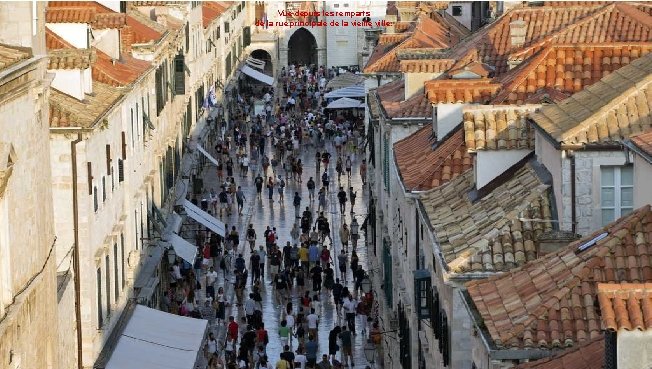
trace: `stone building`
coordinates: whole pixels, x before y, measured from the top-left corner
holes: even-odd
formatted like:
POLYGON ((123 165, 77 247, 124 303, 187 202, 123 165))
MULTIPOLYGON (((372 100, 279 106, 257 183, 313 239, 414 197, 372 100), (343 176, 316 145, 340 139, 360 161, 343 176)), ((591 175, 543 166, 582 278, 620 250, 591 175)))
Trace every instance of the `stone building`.
MULTIPOLYGON (((523 265, 573 240, 574 236, 565 230, 560 199, 560 174, 538 150, 542 136, 526 119, 538 106, 562 101, 648 53, 650 45, 646 33, 647 6, 626 3, 605 5, 583 3, 581 7, 571 4, 540 4, 520 5, 510 9, 491 24, 469 35, 450 14, 422 6, 408 13, 405 3, 396 11, 400 17, 413 16, 418 20, 412 23, 400 21, 381 35, 364 71, 377 78, 379 87, 369 92, 371 162, 369 176, 374 209, 370 209, 376 266, 380 271, 377 283, 382 283, 386 304, 382 305, 384 329, 400 329, 409 342, 401 340, 401 347, 386 339, 384 344, 390 351, 385 357, 392 365, 465 368, 472 365, 470 353, 473 345, 471 316, 465 312, 464 282, 506 272, 523 265), (594 29, 608 29, 606 19, 632 19, 628 26, 644 33, 607 31, 604 37, 595 37, 591 32, 573 32, 590 24, 594 29), (522 202, 513 204, 488 201, 486 210, 482 201, 518 188, 527 193, 540 193, 540 198, 516 195, 522 202), (625 38, 632 42, 626 47, 619 43, 625 38), (542 27, 529 27, 527 22, 535 22, 542 27), (561 23, 542 20, 559 19, 561 23)), ((616 156, 625 160, 622 150, 616 156)))
POLYGON ((178 196, 182 177, 188 177, 190 169, 183 166, 192 133, 206 124, 209 95, 213 94, 211 101, 220 99, 244 56, 247 3, 195 2, 141 2, 125 3, 108 1, 76 3, 50 2, 47 9, 45 34, 50 58, 48 69, 54 76, 50 109, 51 165, 53 174, 54 214, 56 232, 63 246, 57 249, 56 255, 61 274, 73 269, 76 279, 60 283, 63 298, 59 302, 61 336, 59 344, 80 356, 67 356, 61 368, 94 367, 97 357, 106 358, 116 341, 115 327, 122 324, 126 305, 135 302, 157 308, 160 302, 165 271, 161 270, 162 247, 158 241, 178 196))
POLYGON ((54 229, 49 154, 48 106, 50 78, 46 74, 47 61, 44 36, 45 15, 45 2, 26 2, 0 3, 0 200, 0 348, 1 368, 60 368, 57 320, 57 302, 56 249, 60 246, 54 229))

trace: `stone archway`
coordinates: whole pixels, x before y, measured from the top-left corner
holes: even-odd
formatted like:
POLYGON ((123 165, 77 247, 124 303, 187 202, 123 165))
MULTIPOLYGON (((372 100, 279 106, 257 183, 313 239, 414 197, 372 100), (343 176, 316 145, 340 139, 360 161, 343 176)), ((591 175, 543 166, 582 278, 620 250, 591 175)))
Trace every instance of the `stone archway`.
POLYGON ((298 29, 293 33, 288 42, 288 64, 294 63, 305 64, 318 64, 317 45, 316 39, 313 34, 304 27, 298 29))
POLYGON ((260 60, 265 62, 265 66, 262 72, 268 75, 273 75, 274 67, 271 54, 267 50, 261 49, 257 49, 252 51, 250 55, 252 58, 260 60))

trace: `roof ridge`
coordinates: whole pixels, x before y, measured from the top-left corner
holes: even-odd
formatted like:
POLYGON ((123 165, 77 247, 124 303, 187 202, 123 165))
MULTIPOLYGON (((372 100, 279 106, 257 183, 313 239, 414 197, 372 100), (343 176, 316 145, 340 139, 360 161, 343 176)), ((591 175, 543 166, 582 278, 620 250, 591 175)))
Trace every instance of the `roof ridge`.
MULTIPOLYGON (((617 70, 606 76, 594 84, 602 83, 606 84, 605 80, 609 81, 614 78, 619 77, 624 79, 631 83, 629 87, 610 100, 604 100, 602 96, 594 94, 590 86, 558 104, 559 109, 567 114, 563 107, 570 105, 574 101, 580 102, 577 97, 582 97, 590 93, 598 98, 603 103, 599 109, 595 111, 578 124, 566 131, 561 136, 561 140, 563 141, 586 129, 590 122, 603 115, 607 113, 615 106, 620 104, 629 99, 631 93, 641 90, 652 83, 652 73, 648 73, 644 78, 640 80, 632 79, 627 72, 622 70, 628 67, 638 65, 637 61, 645 60, 646 55, 634 61, 628 65, 617 70)), ((647 57, 652 59, 652 52, 647 57)))
POLYGON ((638 9, 638 8, 627 2, 616 2, 614 5, 617 9, 632 18, 633 20, 649 29, 652 29, 652 16, 638 9))

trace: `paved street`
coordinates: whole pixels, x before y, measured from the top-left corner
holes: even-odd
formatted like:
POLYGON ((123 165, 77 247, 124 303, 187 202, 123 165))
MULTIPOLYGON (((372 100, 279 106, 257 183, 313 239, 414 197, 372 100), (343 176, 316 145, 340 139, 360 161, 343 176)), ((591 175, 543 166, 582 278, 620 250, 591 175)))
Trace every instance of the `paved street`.
MULTIPOLYGON (((279 195, 275 188, 273 204, 267 199, 267 189, 263 189, 262 197, 258 200, 253 179, 259 171, 255 164, 251 166, 247 178, 242 177, 238 167, 235 172, 236 184, 242 187, 246 197, 243 215, 238 215, 236 210, 229 217, 225 214, 221 219, 229 229, 235 225, 240 235, 241 242, 239 248, 248 264, 250 254, 248 245, 245 239, 246 229, 252 223, 258 235, 256 246, 264 245, 263 233, 267 226, 276 227, 279 238, 277 244, 281 247, 291 240, 290 232, 296 219, 292 198, 296 190, 302 198, 301 207, 302 211, 308 205, 317 217, 318 200, 310 201, 306 184, 311 175, 319 184, 321 173, 317 173, 315 161, 315 148, 311 145, 304 145, 300 155, 304 166, 301 183, 288 179, 283 202, 279 202, 279 195)), ((326 213, 330 224, 334 244, 330 248, 332 257, 336 260, 341 251, 339 232, 342 220, 350 225, 352 217, 356 217, 360 226, 366 216, 366 194, 363 193, 359 167, 364 154, 352 155, 353 167, 350 182, 343 174, 341 184, 337 184, 337 175, 333 158, 329 168, 329 173, 331 180, 326 213), (340 185, 346 189, 352 186, 357 193, 354 214, 350 213, 350 202, 347 202, 347 208, 344 215, 340 215, 337 194, 340 185)), ((275 300, 270 280, 268 263, 265 270, 266 276, 261 293, 263 298, 263 317, 270 339, 267 350, 270 365, 274 365, 283 349, 277 331, 282 313, 281 307, 275 300)), ((337 315, 331 294, 323 288, 320 297, 322 308, 318 331, 319 347, 318 359, 328 352, 328 333, 337 324, 345 324, 337 315)), ((229 273, 225 290, 230 305, 226 312, 226 317, 233 315, 237 322, 244 314, 243 306, 237 307, 232 283, 235 277, 229 273)), ((354 338, 353 355, 355 367, 363 368, 367 365, 363 350, 365 338, 359 331, 354 338)), ((219 191, 216 166, 207 164, 203 171, 204 185, 205 189, 219 191)), ((367 270, 367 256, 364 244, 364 233, 361 228, 357 251, 361 267, 367 270)), ((298 287, 294 286, 292 290, 292 300, 295 310, 300 306, 298 287)), ((353 277, 350 269, 347 265, 346 284, 342 280, 343 285, 353 290, 353 277)), ((224 325, 214 330, 221 344, 225 341, 226 331, 224 325)), ((225 284, 220 270, 216 290, 225 284)), ((336 149, 328 142, 325 149, 334 154, 336 149)), ((333 265, 337 278, 341 278, 339 269, 333 265)), ((306 288, 311 287, 310 278, 306 278, 306 288)), ((297 342, 295 338, 292 350, 296 350, 297 342)), ((273 174, 271 166, 266 177, 273 174)), ((248 296, 249 288, 243 295, 248 296)), ((321 170, 323 174, 323 164, 321 170)))

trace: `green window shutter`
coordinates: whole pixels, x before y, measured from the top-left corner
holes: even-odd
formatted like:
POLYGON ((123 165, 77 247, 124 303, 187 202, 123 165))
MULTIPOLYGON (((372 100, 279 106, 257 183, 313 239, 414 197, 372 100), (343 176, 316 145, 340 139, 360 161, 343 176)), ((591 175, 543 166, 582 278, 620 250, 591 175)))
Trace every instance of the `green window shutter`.
POLYGON ((389 178, 389 140, 386 136, 383 140, 383 175, 384 183, 385 187, 388 192, 390 191, 389 178))
POLYGON ((384 275, 384 288, 386 300, 389 307, 393 306, 393 284, 392 267, 393 267, 391 254, 391 250, 388 242, 385 238, 383 241, 383 253, 384 275))

